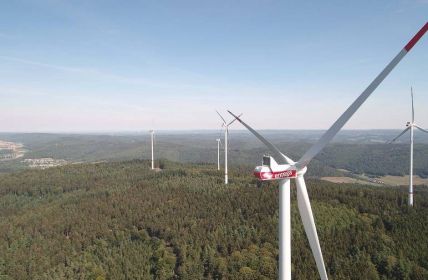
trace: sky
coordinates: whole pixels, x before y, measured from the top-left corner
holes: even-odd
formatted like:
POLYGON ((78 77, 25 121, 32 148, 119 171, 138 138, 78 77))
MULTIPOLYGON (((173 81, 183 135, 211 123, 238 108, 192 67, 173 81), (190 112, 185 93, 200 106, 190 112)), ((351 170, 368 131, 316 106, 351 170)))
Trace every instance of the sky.
MULTIPOLYGON (((219 110, 228 120, 227 109, 243 114, 243 119, 256 129, 327 129, 428 20, 428 0, 332 1, 300 1, 242 0, 190 1, 30 0, 26 1, 16 0, 0 2, 0 132, 67 132, 144 131, 151 128, 160 130, 219 129, 221 124, 215 110, 219 110)), ((426 35, 401 62, 346 125, 345 129, 401 129, 410 118, 410 86, 414 87, 416 120, 420 126, 428 127, 428 34, 426 35)), ((234 124, 235 130, 244 128, 234 124)))

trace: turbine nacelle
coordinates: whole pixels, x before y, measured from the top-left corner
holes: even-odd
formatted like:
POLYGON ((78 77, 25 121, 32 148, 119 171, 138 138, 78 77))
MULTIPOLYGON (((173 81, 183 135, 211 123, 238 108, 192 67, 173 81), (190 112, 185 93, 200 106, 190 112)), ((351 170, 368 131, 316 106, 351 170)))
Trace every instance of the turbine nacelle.
POLYGON ((295 165, 285 164, 278 164, 272 156, 265 155, 263 157, 263 161, 261 166, 256 166, 253 173, 255 177, 261 181, 266 181, 279 180, 289 178, 295 178, 298 176, 303 176, 306 172, 307 168, 305 167, 301 169, 297 169, 295 165))

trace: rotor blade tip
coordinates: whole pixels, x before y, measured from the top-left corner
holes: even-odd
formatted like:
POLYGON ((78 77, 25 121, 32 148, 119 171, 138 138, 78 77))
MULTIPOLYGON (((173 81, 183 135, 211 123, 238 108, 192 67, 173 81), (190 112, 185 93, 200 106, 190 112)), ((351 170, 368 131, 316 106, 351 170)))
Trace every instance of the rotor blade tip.
POLYGON ((409 52, 414 46, 424 35, 428 30, 428 22, 425 23, 425 24, 418 32, 408 43, 405 47, 406 51, 409 52))
POLYGON ((226 111, 228 112, 233 116, 236 118, 238 118, 235 114, 228 110, 226 111))

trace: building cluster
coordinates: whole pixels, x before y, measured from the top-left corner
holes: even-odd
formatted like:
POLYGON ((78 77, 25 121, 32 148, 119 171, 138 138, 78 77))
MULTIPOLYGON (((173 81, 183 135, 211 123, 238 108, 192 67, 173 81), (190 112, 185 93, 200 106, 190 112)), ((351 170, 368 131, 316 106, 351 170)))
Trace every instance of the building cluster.
POLYGON ((3 141, 0 140, 0 160, 7 160, 19 158, 23 156, 24 154, 23 144, 19 143, 3 141))
POLYGON ((44 158, 38 158, 36 159, 24 159, 23 162, 27 164, 30 168, 43 169, 49 168, 52 167, 61 166, 67 164, 67 161, 62 159, 44 158))

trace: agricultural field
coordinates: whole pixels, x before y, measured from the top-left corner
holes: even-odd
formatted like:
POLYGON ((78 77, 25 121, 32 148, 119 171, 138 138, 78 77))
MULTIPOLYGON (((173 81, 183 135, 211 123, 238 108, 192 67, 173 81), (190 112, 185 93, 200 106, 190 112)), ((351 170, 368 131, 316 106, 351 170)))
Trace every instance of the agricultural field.
POLYGON ((380 186, 383 184, 376 183, 368 180, 353 178, 351 177, 342 176, 338 177, 321 177, 321 180, 323 180, 334 183, 343 184, 354 184, 367 185, 380 186))
MULTIPOLYGON (((351 177, 346 176, 346 172, 344 176, 330 177, 321 177, 321 181, 322 180, 328 181, 334 183, 345 183, 360 184, 364 184, 376 186, 404 186, 409 184, 409 175, 401 176, 396 176, 388 175, 380 177, 369 177, 362 175, 357 175, 355 174, 351 177)), ((417 175, 413 175, 413 185, 428 186, 428 178, 422 178, 417 175)))
MULTIPOLYGON (((402 185, 408 185, 409 183, 409 177, 408 175, 402 176, 396 176, 386 175, 388 176, 383 176, 378 179, 382 181, 387 185, 393 185, 397 186, 402 185)), ((421 177, 417 175, 413 177, 413 184, 416 185, 423 185, 428 186, 428 178, 421 178, 421 177)))

